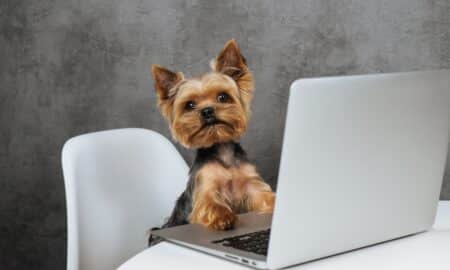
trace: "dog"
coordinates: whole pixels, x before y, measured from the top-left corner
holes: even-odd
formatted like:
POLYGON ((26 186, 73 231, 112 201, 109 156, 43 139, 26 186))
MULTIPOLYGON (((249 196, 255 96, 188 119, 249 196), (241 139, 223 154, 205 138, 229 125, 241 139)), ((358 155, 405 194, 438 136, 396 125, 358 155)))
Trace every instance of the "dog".
MULTIPOLYGON (((274 207, 275 195, 271 188, 261 177, 238 142, 246 130, 251 113, 250 108, 254 90, 254 81, 245 59, 242 55, 236 41, 233 39, 227 42, 216 58, 210 62, 211 71, 200 76, 186 79, 182 72, 173 72, 158 65, 152 65, 151 70, 158 101, 158 106, 162 115, 168 122, 173 139, 185 147, 197 151, 195 160, 191 167, 186 188, 176 201, 175 207, 163 228, 192 223, 200 224, 215 230, 226 230, 232 228, 237 219, 237 214, 252 211, 263 213, 271 213, 274 207)), ((160 241, 150 236, 149 242, 150 246, 160 241)))

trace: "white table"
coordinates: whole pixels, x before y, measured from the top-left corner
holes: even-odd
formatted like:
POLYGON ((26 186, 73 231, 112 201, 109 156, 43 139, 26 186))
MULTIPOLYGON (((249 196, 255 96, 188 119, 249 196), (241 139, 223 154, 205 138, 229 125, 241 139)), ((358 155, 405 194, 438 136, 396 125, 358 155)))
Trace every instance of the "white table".
MULTIPOLYGON (((450 270, 450 201, 440 201, 436 218, 433 229, 427 232, 350 252, 320 260, 295 266, 287 269, 304 270, 328 270, 375 269, 380 270, 393 269, 398 270, 403 269, 407 270, 420 269, 432 270, 437 269, 450 270)), ((118 270, 140 270, 157 269, 161 270, 172 269, 218 270, 227 269, 249 269, 249 268, 211 256, 172 244, 165 242, 141 252, 123 264, 118 270)))

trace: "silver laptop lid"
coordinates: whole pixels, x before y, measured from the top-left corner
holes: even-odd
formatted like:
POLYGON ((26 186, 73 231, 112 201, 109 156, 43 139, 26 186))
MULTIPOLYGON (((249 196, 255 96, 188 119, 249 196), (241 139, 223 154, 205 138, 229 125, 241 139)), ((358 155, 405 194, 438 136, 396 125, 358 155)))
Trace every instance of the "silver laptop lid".
POLYGON ((450 95, 450 71, 439 71, 324 78, 297 80, 291 87, 280 168, 268 258, 268 267, 278 268, 330 255, 425 230, 433 223, 443 176, 448 143, 450 95))

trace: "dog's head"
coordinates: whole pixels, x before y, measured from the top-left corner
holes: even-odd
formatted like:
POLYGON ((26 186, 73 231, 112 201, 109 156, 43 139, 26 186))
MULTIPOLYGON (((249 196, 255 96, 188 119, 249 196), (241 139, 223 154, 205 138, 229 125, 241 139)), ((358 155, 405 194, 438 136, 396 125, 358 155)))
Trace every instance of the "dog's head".
POLYGON ((250 107, 254 86, 252 75, 246 64, 245 58, 241 55, 240 50, 235 40, 229 40, 217 57, 211 61, 211 71, 200 76, 186 79, 181 72, 174 72, 157 65, 152 65, 151 69, 158 98, 158 104, 162 114, 167 119, 173 138, 188 148, 199 148, 208 147, 216 143, 226 142, 238 139, 245 132, 250 115, 250 107))

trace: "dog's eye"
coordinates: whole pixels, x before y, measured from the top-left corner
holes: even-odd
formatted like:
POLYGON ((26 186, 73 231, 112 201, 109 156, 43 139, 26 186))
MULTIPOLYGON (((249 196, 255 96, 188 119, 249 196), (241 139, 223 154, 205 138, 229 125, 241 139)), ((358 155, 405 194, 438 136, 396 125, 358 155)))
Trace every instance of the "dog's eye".
POLYGON ((228 94, 227 94, 223 92, 221 93, 217 96, 217 100, 222 103, 226 102, 230 99, 229 98, 228 94))
POLYGON ((191 110, 195 109, 195 103, 192 101, 188 101, 187 103, 186 101, 185 108, 187 110, 191 110))

